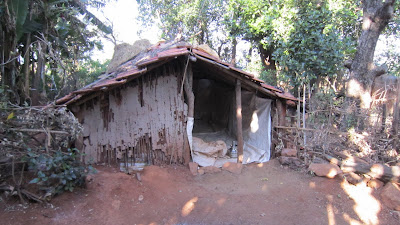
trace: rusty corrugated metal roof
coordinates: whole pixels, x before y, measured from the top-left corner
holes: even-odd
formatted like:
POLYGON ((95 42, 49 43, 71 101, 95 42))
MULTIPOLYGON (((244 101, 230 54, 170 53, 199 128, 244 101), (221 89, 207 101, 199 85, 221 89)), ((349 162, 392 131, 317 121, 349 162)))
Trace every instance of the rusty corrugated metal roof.
POLYGON ((147 70, 147 68, 141 69, 136 68, 129 70, 121 73, 117 75, 116 80, 125 79, 132 77, 132 76, 145 73, 147 70))
POLYGON ((276 95, 281 98, 294 101, 297 102, 300 100, 298 99, 288 92, 280 93, 276 92, 276 95))
POLYGON ((146 52, 140 53, 130 60, 120 65, 120 68, 114 72, 99 80, 67 95, 57 100, 55 104, 70 104, 80 99, 84 96, 94 92, 101 91, 107 89, 108 87, 121 85, 142 75, 148 71, 146 66, 161 62, 161 63, 179 56, 192 54, 205 60, 209 63, 215 64, 225 69, 230 71, 244 79, 251 81, 260 87, 265 89, 266 93, 273 93, 273 96, 287 100, 298 101, 294 96, 287 92, 285 92, 278 88, 267 84, 262 80, 258 79, 254 75, 235 67, 231 64, 224 62, 202 49, 194 47, 186 42, 174 43, 165 43, 161 42, 149 48, 146 52))

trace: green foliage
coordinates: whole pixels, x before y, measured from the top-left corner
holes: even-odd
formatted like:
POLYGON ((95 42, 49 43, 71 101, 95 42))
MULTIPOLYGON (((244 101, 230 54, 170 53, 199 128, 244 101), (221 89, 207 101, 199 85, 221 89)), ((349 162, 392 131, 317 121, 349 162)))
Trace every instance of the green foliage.
POLYGON ((385 30, 385 34, 388 35, 393 35, 398 37, 399 31, 400 33, 400 2, 398 1, 394 1, 394 7, 393 5, 394 10, 393 14, 393 18, 389 23, 386 29, 385 30))
POLYGON ((341 38, 338 31, 330 22, 333 14, 326 8, 322 7, 315 11, 315 5, 310 4, 300 6, 296 14, 297 21, 293 23, 293 29, 287 39, 279 42, 273 55, 280 65, 288 74, 293 86, 311 82, 317 78, 317 76, 328 77, 334 76, 336 72, 340 67, 343 61, 345 48, 349 45, 345 39, 341 38))
POLYGON ((29 150, 23 160, 28 163, 29 170, 34 172, 36 176, 28 183, 39 185, 43 189, 53 194, 58 194, 64 191, 73 191, 74 188, 78 186, 83 186, 85 183, 85 178, 89 171, 94 169, 91 167, 84 167, 79 160, 80 152, 76 149, 70 149, 66 152, 58 151, 51 155, 43 153, 37 153, 29 150))
POLYGON ((374 60, 376 64, 381 65, 379 64, 384 64, 388 67, 388 71, 387 73, 391 75, 400 77, 400 53, 398 50, 399 46, 397 42, 397 38, 392 36, 386 35, 382 35, 381 34, 383 43, 386 45, 387 49, 379 51, 377 55, 377 52, 374 60))
POLYGON ((277 63, 281 81, 288 82, 295 86, 304 83, 313 82, 317 76, 334 76, 346 54, 354 54, 355 47, 358 31, 355 27, 357 27, 357 20, 360 16, 360 12, 354 9, 357 7, 356 2, 345 0, 321 2, 319 1, 305 1, 283 0, 273 1, 245 0, 233 1, 229 1, 229 9, 238 15, 237 19, 233 21, 235 31, 239 29, 244 39, 258 43, 265 49, 273 52, 273 58, 277 63))
POLYGON ((196 1, 178 0, 167 1, 159 0, 143 0, 139 1, 139 9, 141 12, 140 18, 144 25, 153 25, 154 22, 160 22, 159 26, 162 30, 162 37, 170 40, 175 38, 180 31, 185 37, 189 37, 201 31, 202 33, 193 38, 199 43, 210 43, 212 42, 211 38, 212 32, 219 30, 222 24, 216 24, 222 19, 223 7, 223 0, 194 0, 196 1))
POLYGON ((271 84, 275 82, 274 78, 276 75, 277 71, 275 70, 263 70, 260 75, 260 79, 264 80, 267 83, 271 84))
MULTIPOLYGON (((59 96, 61 91, 65 89, 69 79, 77 74, 77 67, 79 63, 89 57, 92 50, 103 47, 98 37, 111 34, 111 28, 103 23, 90 12, 86 7, 102 7, 109 0, 51 0, 47 1, 41 0, 9 0, 0 3, 0 16, 2 23, 0 37, 0 52, 4 61, 10 60, 7 66, 8 68, 2 76, 2 81, 9 89, 13 96, 38 100, 38 95, 40 91, 43 97, 59 96), (31 89, 38 90, 30 96, 24 93, 31 89), (24 64, 29 64, 26 68, 31 69, 23 74, 24 64), (16 60, 23 57, 25 60, 16 60), (26 77, 30 80, 25 81, 26 77)), ((72 86, 67 88, 71 91, 72 86)))
MULTIPOLYGON (((138 0, 139 10, 140 13, 139 18, 144 28, 156 24, 162 31, 161 37, 168 40, 173 40, 177 37, 179 33, 189 41, 199 44, 207 44, 212 48, 217 50, 220 56, 231 52, 232 37, 227 26, 226 20, 227 12, 227 0, 196 0, 192 1, 184 0, 173 0, 169 1, 159 0, 138 0), (223 46, 230 46, 227 48, 223 48, 223 46), (191 37, 190 41, 186 38, 191 37)), ((229 58, 225 58, 225 60, 230 60, 229 58)), ((232 18, 230 14, 228 18, 232 18)))
POLYGON ((21 37, 23 32, 23 28, 22 30, 25 21, 28 14, 29 5, 29 0, 8 0, 10 7, 9 5, 12 14, 14 15, 16 27, 17 40, 19 40, 21 37))
POLYGON ((100 75, 105 73, 110 62, 110 60, 106 60, 105 62, 101 62, 97 60, 88 59, 88 60, 83 61, 78 70, 76 76, 78 79, 78 88, 85 86, 97 80, 100 75))

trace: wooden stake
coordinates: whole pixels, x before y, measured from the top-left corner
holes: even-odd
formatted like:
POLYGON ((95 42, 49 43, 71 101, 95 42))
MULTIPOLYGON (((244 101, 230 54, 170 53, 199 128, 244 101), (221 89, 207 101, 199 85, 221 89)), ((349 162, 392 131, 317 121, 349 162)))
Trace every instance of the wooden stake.
POLYGON ((298 99, 297 110, 297 127, 300 128, 300 107, 301 103, 300 98, 300 89, 298 89, 298 97, 299 101, 298 99))
POLYGON ((394 113, 392 126, 392 130, 394 134, 398 134, 399 119, 399 115, 400 93, 400 81, 398 77, 397 82, 397 90, 396 88, 397 94, 394 109, 394 113))
MULTIPOLYGON (((298 88, 298 96, 297 113, 297 129, 300 129, 300 118, 301 120, 300 113, 301 113, 300 110, 301 101, 300 100, 300 88, 298 88)), ((299 151, 298 145, 299 143, 299 132, 296 132, 295 141, 296 150, 299 151)))
MULTIPOLYGON (((305 113, 305 109, 306 111, 305 106, 306 102, 305 98, 306 94, 306 87, 304 83, 303 86, 303 128, 304 130, 306 126, 305 113)), ((306 144, 306 134, 303 130, 303 143, 305 147, 306 144)))
POLYGON ((236 81, 236 86, 235 90, 236 94, 236 109, 237 129, 237 139, 238 149, 237 147, 238 155, 238 163, 242 163, 243 161, 243 143, 244 145, 242 130, 242 113, 241 94, 241 82, 238 78, 236 81))

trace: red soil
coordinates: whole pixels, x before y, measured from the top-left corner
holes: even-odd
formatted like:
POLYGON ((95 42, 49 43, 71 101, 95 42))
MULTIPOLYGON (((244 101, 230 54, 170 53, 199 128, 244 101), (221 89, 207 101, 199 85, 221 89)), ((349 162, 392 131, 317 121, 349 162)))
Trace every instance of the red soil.
POLYGON ((398 214, 388 209, 380 203, 379 192, 366 187, 349 185, 339 178, 329 179, 316 177, 281 167, 275 159, 267 163, 246 165, 239 176, 225 171, 193 177, 185 166, 167 166, 163 168, 155 166, 147 166, 141 176, 142 183, 132 176, 121 173, 116 169, 108 167, 97 167, 98 172, 89 184, 87 189, 80 189, 72 193, 65 193, 54 199, 46 206, 32 203, 26 210, 21 206, 0 202, 0 224, 166 224, 325 224, 400 224, 398 214), (140 195, 144 198, 139 201, 140 195))

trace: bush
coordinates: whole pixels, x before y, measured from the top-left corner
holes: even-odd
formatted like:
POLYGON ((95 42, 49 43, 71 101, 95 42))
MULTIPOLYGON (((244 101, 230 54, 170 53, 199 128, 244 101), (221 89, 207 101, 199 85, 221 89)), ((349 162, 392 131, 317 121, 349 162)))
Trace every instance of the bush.
POLYGON ((68 149, 67 152, 56 151, 52 154, 40 153, 34 152, 29 149, 26 155, 23 159, 28 165, 30 171, 34 172, 35 176, 29 183, 39 185, 40 189, 44 190, 52 195, 58 194, 64 191, 73 191, 74 188, 78 186, 84 186, 86 176, 93 168, 90 166, 86 167, 79 161, 80 153, 78 149, 68 149))

